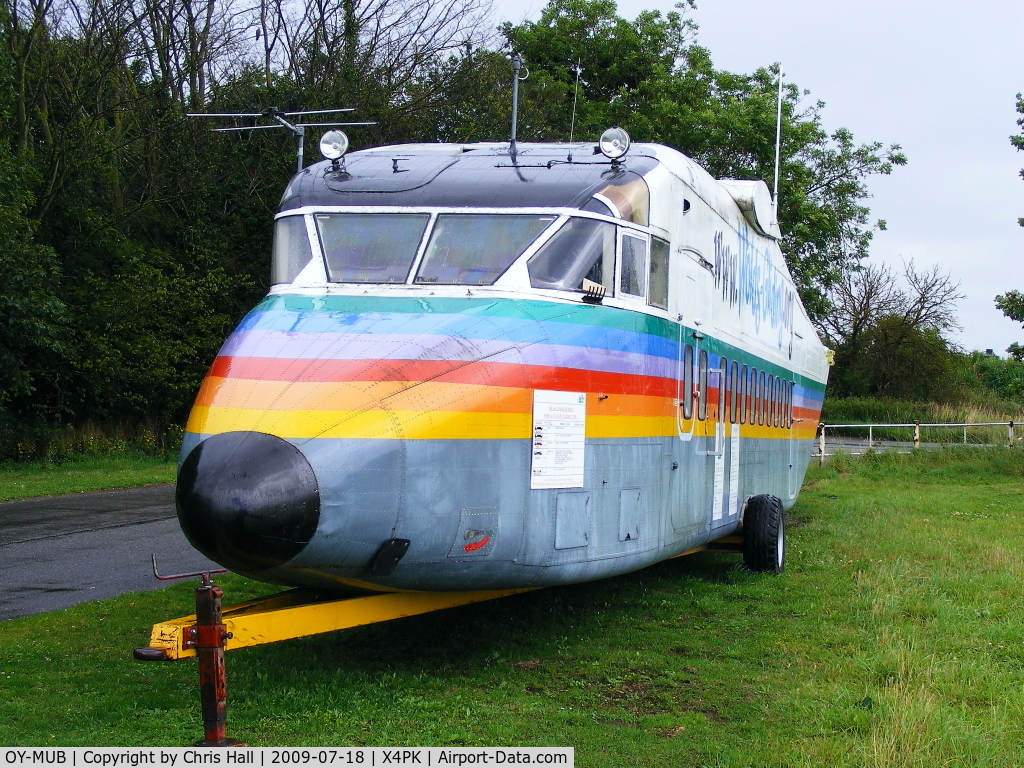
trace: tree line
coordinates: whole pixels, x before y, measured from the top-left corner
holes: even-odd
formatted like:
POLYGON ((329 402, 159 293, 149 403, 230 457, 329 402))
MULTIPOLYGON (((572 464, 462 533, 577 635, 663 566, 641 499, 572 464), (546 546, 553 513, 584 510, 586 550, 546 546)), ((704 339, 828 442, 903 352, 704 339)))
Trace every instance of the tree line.
MULTIPOLYGON (((294 166, 294 147, 284 130, 218 135, 185 113, 355 107, 354 119, 378 122, 349 132, 355 147, 414 141, 507 140, 511 98, 510 50, 522 54, 531 75, 521 84, 519 138, 524 141, 595 138, 609 125, 623 125, 636 140, 661 142, 682 150, 718 177, 772 178, 778 69, 769 65, 747 74, 719 70, 699 41, 690 0, 668 14, 645 10, 631 21, 619 16, 614 0, 552 0, 536 21, 493 27, 486 0, 23 0, 0 3, 0 119, 7 137, 0 149, 0 432, 8 442, 23 430, 89 422, 146 422, 160 429, 182 422, 203 374, 229 330, 268 288, 272 214, 294 166)), ((783 250, 809 312, 827 334, 836 298, 857 281, 880 276, 859 270, 878 227, 866 205, 868 180, 907 162, 898 144, 859 143, 846 128, 827 133, 822 124, 823 103, 784 78, 779 208, 783 250)))

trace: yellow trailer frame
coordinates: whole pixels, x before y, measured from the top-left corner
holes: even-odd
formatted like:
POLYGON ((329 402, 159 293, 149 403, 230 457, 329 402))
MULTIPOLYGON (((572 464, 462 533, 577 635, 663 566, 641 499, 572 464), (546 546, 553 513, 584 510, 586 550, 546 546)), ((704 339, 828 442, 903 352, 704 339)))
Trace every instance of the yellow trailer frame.
MULTIPOLYGON (((198 746, 230 746, 241 743, 226 737, 226 688, 225 651, 329 632, 486 601, 535 590, 540 587, 485 591, 453 592, 391 592, 345 597, 308 589, 296 589, 222 608, 223 591, 210 581, 210 573, 161 577, 157 574, 154 558, 154 574, 164 579, 201 575, 202 583, 195 591, 197 613, 157 624, 152 627, 149 646, 135 649, 134 656, 141 661, 175 660, 199 656, 200 690, 205 736, 198 746)), ((741 540, 737 537, 726 537, 716 542, 693 549, 677 557, 708 549, 736 551, 741 540)))
MULTIPOLYGON (((339 598, 335 595, 307 589, 294 589, 282 593, 237 604, 223 608, 223 622, 227 633, 223 648, 231 650, 350 628, 498 598, 533 590, 522 589, 449 593, 431 592, 397 592, 339 598)), ((196 656, 195 644, 189 637, 189 630, 197 625, 197 615, 186 616, 153 625, 147 650, 162 651, 165 660, 177 660, 196 656)))

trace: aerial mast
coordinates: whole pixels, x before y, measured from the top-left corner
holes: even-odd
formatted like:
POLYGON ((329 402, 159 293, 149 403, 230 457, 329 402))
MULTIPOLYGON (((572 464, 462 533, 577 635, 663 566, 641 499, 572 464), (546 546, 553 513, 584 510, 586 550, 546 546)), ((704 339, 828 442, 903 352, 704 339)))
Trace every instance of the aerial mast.
POLYGON ((296 172, 301 172, 304 165, 304 144, 305 128, 310 127, 351 126, 367 126, 376 125, 376 122, 334 122, 314 123, 292 122, 289 118, 312 116, 352 112, 355 108, 346 108, 289 112, 285 112, 276 107, 271 107, 259 113, 186 113, 190 117, 232 118, 230 119, 270 117, 276 124, 269 124, 215 128, 211 131, 220 133, 282 128, 288 129, 296 139, 296 172))
POLYGON ((526 75, 520 77, 520 72, 523 68, 523 59, 519 54, 514 52, 510 57, 512 63, 513 73, 513 94, 511 123, 510 154, 514 157, 516 153, 517 123, 518 115, 518 93, 520 80, 525 80, 529 75, 529 69, 526 70, 526 75))
POLYGON ((776 127, 775 160, 772 211, 773 224, 778 227, 778 193, 780 166, 781 129, 782 109, 782 72, 781 61, 778 66, 777 120, 776 127))

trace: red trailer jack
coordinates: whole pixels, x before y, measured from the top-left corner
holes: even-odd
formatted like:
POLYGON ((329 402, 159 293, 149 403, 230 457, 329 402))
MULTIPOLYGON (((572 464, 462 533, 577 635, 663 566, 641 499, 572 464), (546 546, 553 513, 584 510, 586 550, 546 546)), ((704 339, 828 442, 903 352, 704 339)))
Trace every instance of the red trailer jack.
MULTIPOLYGON (((222 619, 222 604, 223 590, 210 582, 211 573, 225 573, 225 570, 164 576, 157 573, 155 555, 153 561, 154 574, 160 581, 201 576, 202 582, 195 590, 196 615, 194 624, 184 628, 183 646, 197 653, 198 659, 201 707, 205 738, 194 745, 212 747, 245 746, 242 742, 226 737, 227 684, 224 653, 226 641, 232 637, 222 619)), ((172 659, 162 648, 145 647, 134 649, 134 659, 145 661, 172 659)))

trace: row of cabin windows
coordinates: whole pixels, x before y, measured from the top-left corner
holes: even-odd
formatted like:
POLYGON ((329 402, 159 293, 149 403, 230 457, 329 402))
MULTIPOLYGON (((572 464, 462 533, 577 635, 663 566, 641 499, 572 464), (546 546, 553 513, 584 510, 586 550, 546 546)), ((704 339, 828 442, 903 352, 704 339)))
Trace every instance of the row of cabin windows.
POLYGON ((720 368, 709 371, 708 354, 704 349, 699 351, 696 369, 694 365, 694 347, 685 345, 683 361, 683 396, 681 405, 686 419, 693 419, 696 400, 696 415, 699 420, 708 419, 708 379, 714 376, 719 394, 719 420, 734 423, 763 425, 786 428, 793 425, 793 399, 794 383, 755 368, 722 358, 720 368), (692 396, 695 375, 698 386, 696 396, 692 396))

